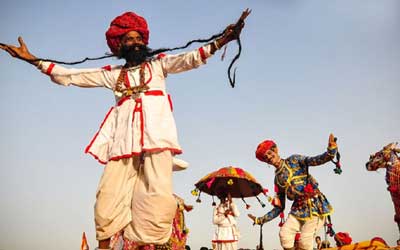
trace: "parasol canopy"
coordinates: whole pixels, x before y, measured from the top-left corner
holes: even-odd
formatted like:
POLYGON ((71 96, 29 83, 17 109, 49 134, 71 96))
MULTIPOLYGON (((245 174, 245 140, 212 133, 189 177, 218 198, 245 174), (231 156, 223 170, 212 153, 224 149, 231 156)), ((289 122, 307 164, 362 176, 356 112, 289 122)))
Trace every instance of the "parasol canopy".
POLYGON ((201 179, 195 184, 196 188, 200 191, 208 194, 214 196, 227 195, 225 194, 230 193, 233 198, 238 198, 251 197, 256 196, 262 192, 263 192, 263 188, 251 174, 242 169, 237 167, 229 166, 220 169, 205 176, 201 179))

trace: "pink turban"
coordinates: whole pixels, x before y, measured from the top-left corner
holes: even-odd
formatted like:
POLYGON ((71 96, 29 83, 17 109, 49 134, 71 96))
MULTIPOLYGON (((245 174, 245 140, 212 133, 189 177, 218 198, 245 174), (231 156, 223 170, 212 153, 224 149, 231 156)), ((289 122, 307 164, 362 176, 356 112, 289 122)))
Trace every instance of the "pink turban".
POLYGON ((265 162, 264 155, 265 157, 265 153, 273 147, 276 146, 275 142, 271 140, 266 140, 262 142, 261 142, 258 146, 255 153, 256 154, 256 158, 261 161, 265 162))
POLYGON ((109 28, 106 33, 107 43, 109 47, 113 54, 118 54, 118 49, 120 44, 120 40, 122 36, 131 31, 135 31, 141 34, 143 41, 147 46, 149 38, 149 33, 148 26, 146 20, 142 17, 132 12, 127 12, 115 18, 111 23, 109 28))

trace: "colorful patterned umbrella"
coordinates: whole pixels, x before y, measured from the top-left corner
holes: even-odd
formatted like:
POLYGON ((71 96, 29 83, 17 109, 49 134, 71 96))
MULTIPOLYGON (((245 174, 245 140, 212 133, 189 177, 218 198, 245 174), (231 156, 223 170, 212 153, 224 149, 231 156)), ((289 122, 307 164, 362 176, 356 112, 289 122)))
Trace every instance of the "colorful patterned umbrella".
MULTIPOLYGON (((198 181, 195 185, 197 190, 208 194, 214 196, 218 196, 222 194, 230 193, 233 198, 238 198, 251 197, 255 196, 260 202, 264 207, 264 204, 258 199, 257 195, 265 191, 262 187, 253 176, 249 173, 240 168, 229 166, 220 169, 207 175, 198 181)), ((200 192, 196 195, 200 196, 200 192)))

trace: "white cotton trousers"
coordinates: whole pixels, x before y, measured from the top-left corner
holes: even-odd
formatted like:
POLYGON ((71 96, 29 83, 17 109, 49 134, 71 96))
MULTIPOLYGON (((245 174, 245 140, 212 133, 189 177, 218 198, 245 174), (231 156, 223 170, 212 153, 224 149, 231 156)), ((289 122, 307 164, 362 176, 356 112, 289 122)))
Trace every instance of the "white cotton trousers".
POLYGON ((145 153, 144 158, 144 163, 141 164, 140 157, 136 156, 115 161, 111 161, 106 165, 97 190, 95 209, 96 239, 101 240, 107 239, 123 229, 124 237, 140 244, 163 244, 167 242, 171 234, 173 220, 176 208, 176 202, 173 196, 172 187, 172 156, 170 151, 167 150, 155 153, 145 153))
POLYGON ((302 221, 293 216, 294 215, 289 214, 288 218, 284 224, 281 228, 279 233, 281 245, 284 249, 289 249, 294 247, 295 237, 296 233, 300 232, 299 248, 303 250, 313 250, 313 240, 317 232, 321 229, 324 224, 326 218, 319 216, 313 216, 311 219, 302 221))

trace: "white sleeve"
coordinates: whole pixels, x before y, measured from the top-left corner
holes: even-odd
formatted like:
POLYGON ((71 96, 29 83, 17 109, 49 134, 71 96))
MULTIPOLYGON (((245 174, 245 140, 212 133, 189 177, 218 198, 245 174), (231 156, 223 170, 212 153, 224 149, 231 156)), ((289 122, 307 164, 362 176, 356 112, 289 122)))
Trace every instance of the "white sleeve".
POLYGON ((115 82, 113 75, 110 70, 101 68, 86 69, 82 69, 66 68, 56 64, 48 62, 41 62, 38 67, 42 72, 50 76, 52 81, 58 84, 65 86, 73 85, 75 86, 87 88, 96 87, 105 87, 111 89, 113 89, 115 82))
POLYGON ((178 73, 190 70, 198 67, 206 63, 206 59, 213 55, 210 53, 211 45, 206 45, 197 49, 189 52, 173 55, 166 55, 160 58, 162 70, 163 70, 164 76, 166 76, 170 73, 178 73))
POLYGON ((231 210, 232 210, 235 217, 239 217, 240 215, 240 213, 236 205, 234 205, 236 204, 232 202, 231 205, 231 210))
POLYGON ((222 223, 226 218, 223 212, 219 211, 219 206, 218 206, 214 208, 213 215, 213 224, 218 225, 222 223))

